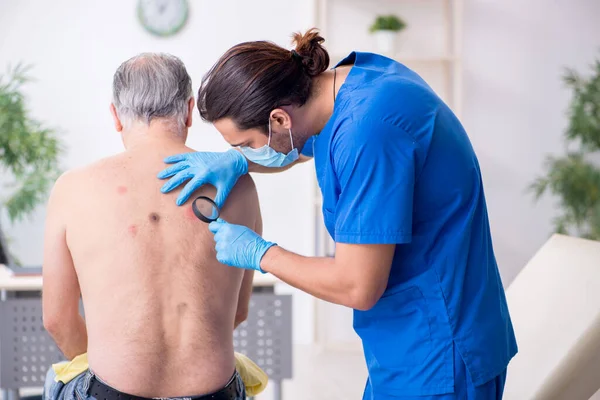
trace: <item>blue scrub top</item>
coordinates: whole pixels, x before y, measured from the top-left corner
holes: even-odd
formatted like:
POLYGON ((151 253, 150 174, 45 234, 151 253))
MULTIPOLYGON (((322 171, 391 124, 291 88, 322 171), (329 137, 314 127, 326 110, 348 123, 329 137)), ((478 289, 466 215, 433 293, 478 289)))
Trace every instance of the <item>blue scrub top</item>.
POLYGON ((396 244, 387 290, 377 304, 368 311, 354 310, 354 328, 362 340, 369 373, 365 398, 446 394, 454 392, 454 350, 459 352, 474 385, 484 384, 503 372, 518 350, 493 249, 480 168, 467 134, 452 111, 417 74, 400 63, 376 54, 353 52, 337 65, 354 64, 338 94, 332 116, 322 131, 304 147, 303 154, 314 157, 318 181, 322 192, 325 225, 335 242, 357 244, 396 244))

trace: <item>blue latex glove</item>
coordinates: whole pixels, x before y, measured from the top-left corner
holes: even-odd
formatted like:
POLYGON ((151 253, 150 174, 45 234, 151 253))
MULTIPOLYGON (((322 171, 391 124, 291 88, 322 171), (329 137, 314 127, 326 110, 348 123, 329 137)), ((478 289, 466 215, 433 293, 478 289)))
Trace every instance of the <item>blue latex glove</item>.
POLYGON ((266 241, 256 233, 247 227, 228 223, 220 218, 218 220, 209 224, 209 230, 213 233, 216 244, 215 248, 217 252, 217 260, 222 263, 234 267, 246 269, 252 269, 264 273, 260 266, 260 261, 268 249, 277 244, 266 241))
POLYGON ((248 163, 245 157, 235 149, 231 149, 225 152, 198 152, 177 154, 163 159, 166 164, 176 163, 158 173, 158 179, 172 178, 161 187, 161 193, 167 193, 189 180, 179 195, 176 201, 177 205, 183 205, 195 190, 205 184, 211 184, 218 190, 214 201, 220 208, 240 176, 248 173, 248 163))

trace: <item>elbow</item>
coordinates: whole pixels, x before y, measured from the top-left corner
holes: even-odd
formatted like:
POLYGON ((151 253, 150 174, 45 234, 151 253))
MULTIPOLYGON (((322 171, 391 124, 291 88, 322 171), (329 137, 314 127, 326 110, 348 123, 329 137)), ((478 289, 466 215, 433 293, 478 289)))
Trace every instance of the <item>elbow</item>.
POLYGON ((353 293, 350 300, 352 308, 358 310, 363 311, 367 311, 373 308, 377 303, 383 294, 385 289, 381 290, 374 290, 357 289, 353 293))
POLYGON ((61 322, 58 314, 48 313, 43 313, 43 323, 44 329, 51 335, 49 336, 55 337, 59 331, 61 327, 61 322))
POLYGON ((366 297, 363 297, 359 298, 353 299, 352 308, 361 311, 367 311, 374 307, 377 302, 376 300, 375 302, 372 298, 366 297))
POLYGON ((234 321, 234 326, 236 327, 242 323, 247 320, 248 316, 248 308, 246 308, 239 310, 240 309, 237 310, 234 321))
POLYGON ((42 320, 44 329, 48 332, 53 339, 63 336, 64 333, 69 331, 73 326, 74 319, 70 317, 70 313, 66 312, 66 311, 52 305, 45 304, 43 307, 42 320))

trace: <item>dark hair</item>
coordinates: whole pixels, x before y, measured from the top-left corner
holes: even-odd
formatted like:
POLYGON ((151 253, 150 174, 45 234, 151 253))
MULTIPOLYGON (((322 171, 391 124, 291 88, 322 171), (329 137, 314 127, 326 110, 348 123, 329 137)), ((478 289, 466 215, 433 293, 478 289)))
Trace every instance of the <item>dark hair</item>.
POLYGON ((259 41, 241 43, 228 50, 217 62, 203 78, 198 94, 198 109, 203 120, 213 122, 223 118, 231 118, 240 129, 261 128, 266 132, 270 112, 275 108, 287 105, 303 106, 311 95, 312 78, 322 73, 328 68, 330 60, 328 53, 322 45, 324 41, 316 29, 311 29, 304 34, 294 33, 295 50, 290 51, 271 42, 259 41))

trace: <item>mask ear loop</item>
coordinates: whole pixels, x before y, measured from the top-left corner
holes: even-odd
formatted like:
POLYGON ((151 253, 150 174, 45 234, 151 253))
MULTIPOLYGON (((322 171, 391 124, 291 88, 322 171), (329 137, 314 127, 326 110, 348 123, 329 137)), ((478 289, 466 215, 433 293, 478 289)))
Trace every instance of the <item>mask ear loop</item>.
MULTIPOLYGON (((268 122, 268 127, 269 133, 267 146, 271 147, 270 146, 271 136, 272 136, 271 123, 270 116, 268 122)), ((289 130, 290 141, 291 143, 291 150, 289 151, 293 151, 294 149, 293 135, 292 134, 291 127, 289 130)))
POLYGON ((268 126, 269 135, 268 138, 268 142, 267 146, 271 147, 270 146, 271 136, 272 135, 271 126, 270 116, 269 115, 268 126))
POLYGON ((293 151, 294 150, 294 146, 292 132, 290 127, 289 132, 291 144, 291 150, 289 151, 293 151))

